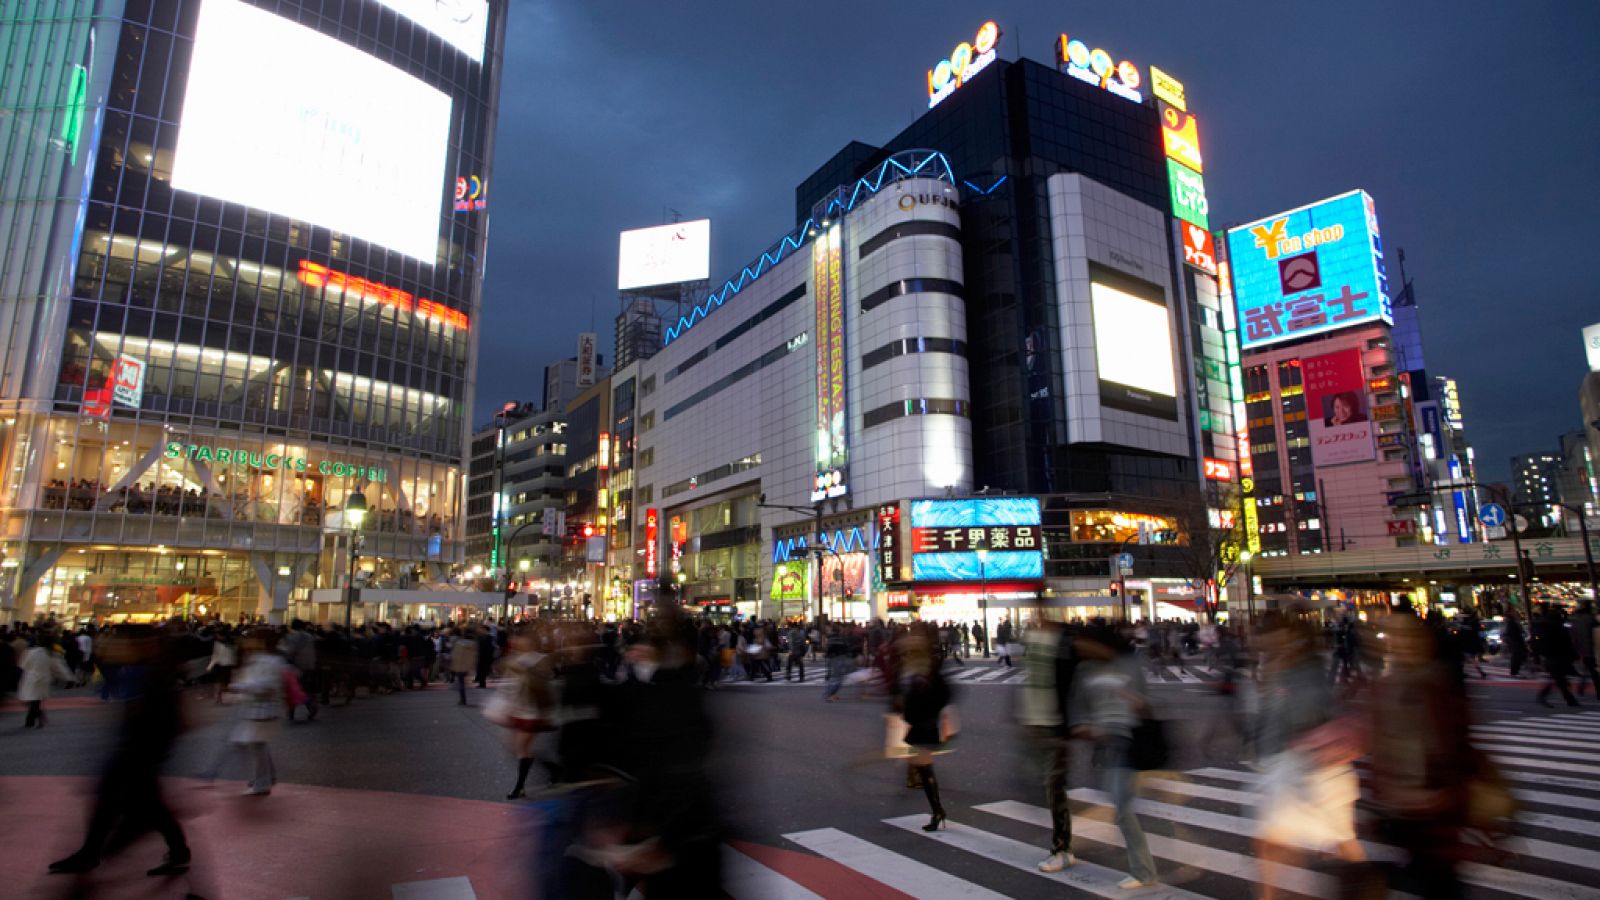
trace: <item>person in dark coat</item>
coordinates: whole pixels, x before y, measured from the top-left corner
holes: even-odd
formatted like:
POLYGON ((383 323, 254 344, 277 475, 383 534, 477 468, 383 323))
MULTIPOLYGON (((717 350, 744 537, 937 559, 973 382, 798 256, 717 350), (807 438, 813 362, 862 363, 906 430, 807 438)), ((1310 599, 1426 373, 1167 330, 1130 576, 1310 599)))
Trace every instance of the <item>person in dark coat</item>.
POLYGON ((1508 606, 1504 617, 1503 634, 1504 645, 1509 655, 1509 674, 1513 677, 1520 677, 1520 672, 1528 657, 1528 645, 1526 635, 1515 611, 1508 606))
POLYGON ((939 783, 934 771, 933 755, 944 750, 946 741, 951 737, 945 712, 953 697, 951 689, 943 677, 934 654, 935 641, 930 629, 925 623, 918 623, 900 640, 898 648, 899 667, 895 690, 895 705, 908 727, 904 741, 914 749, 911 763, 930 805, 931 819, 922 829, 931 832, 940 828, 946 820, 946 813, 941 801, 939 783))
POLYGON ((158 831, 168 846, 164 862, 148 871, 151 877, 176 875, 188 870, 192 856, 182 828, 162 798, 157 777, 182 728, 174 646, 163 644, 152 627, 138 625, 125 627, 123 632, 105 643, 104 657, 138 677, 129 687, 133 696, 126 705, 123 724, 99 783, 94 807, 82 845, 72 854, 49 865, 51 874, 83 874, 97 867, 109 841, 119 825, 136 834, 146 830, 158 831))
POLYGON ((486 629, 480 629, 477 639, 476 679, 475 684, 480 688, 486 688, 488 679, 496 656, 495 650, 496 646, 494 636, 486 629))
POLYGON ((1564 612, 1556 605, 1546 605, 1541 618, 1532 626, 1533 649, 1540 657, 1549 679, 1541 689, 1537 698, 1540 703, 1548 707, 1553 705, 1546 699, 1553 688, 1558 687, 1568 706, 1579 706, 1568 682, 1575 659, 1575 649, 1566 627, 1564 612))

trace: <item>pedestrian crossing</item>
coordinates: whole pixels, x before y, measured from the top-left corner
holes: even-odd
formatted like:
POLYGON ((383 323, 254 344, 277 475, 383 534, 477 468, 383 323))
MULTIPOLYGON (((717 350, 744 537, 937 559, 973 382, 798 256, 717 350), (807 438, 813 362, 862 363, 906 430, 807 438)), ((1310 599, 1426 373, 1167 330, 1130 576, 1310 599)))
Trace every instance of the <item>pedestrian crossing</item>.
MULTIPOLYGON (((885 818, 876 827, 846 829, 826 827, 783 834, 786 843, 848 870, 883 890, 851 896, 905 896, 935 900, 991 900, 1001 897, 1247 898, 1257 896, 1265 883, 1303 897, 1337 897, 1342 888, 1338 876, 1309 856, 1297 865, 1262 866, 1251 845, 1263 776, 1247 768, 1204 767, 1182 772, 1153 772, 1142 775, 1136 809, 1165 884, 1131 891, 1118 887, 1126 872, 1125 849, 1108 794, 1088 786, 1071 789, 1073 848, 1079 863, 1058 873, 1041 873, 1036 866, 1047 854, 1051 814, 1041 804, 1001 798, 954 809, 944 831, 923 832, 926 813, 885 818)), ((1507 833, 1494 843, 1499 852, 1474 854, 1457 868, 1471 896, 1501 896, 1558 900, 1600 899, 1600 765, 1592 765, 1600 747, 1600 712, 1583 711, 1479 724, 1473 728, 1475 742, 1498 763, 1520 807, 1507 833)), ((735 900, 775 897, 799 900, 828 897, 729 847, 725 860, 725 891, 735 900)), ((1370 861, 1403 862, 1404 852, 1373 837, 1362 842, 1370 861)))
MULTIPOLYGON (((1022 665, 1008 666, 974 663, 959 665, 947 663, 943 671, 946 680, 953 683, 971 685, 1019 685, 1028 683, 1028 673, 1022 665)), ((803 676, 793 672, 787 679, 781 667, 775 669, 769 682, 763 676, 752 679, 745 671, 718 683, 724 686, 731 685, 763 688, 808 686, 823 687, 827 681, 827 666, 807 664, 803 676)), ((1148 682, 1159 684, 1204 685, 1217 683, 1223 680, 1223 671, 1196 664, 1149 666, 1144 669, 1148 682)), ((848 692, 871 681, 872 669, 854 669, 846 680, 843 688, 848 692)))

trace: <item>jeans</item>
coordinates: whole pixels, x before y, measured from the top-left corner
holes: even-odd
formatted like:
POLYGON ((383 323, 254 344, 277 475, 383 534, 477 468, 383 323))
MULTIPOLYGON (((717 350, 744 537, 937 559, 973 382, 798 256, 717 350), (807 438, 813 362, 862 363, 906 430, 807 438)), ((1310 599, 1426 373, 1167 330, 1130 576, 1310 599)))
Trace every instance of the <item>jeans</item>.
POLYGON ((24 727, 33 727, 36 721, 41 728, 45 723, 45 714, 42 708, 42 701, 35 700, 33 701, 28 701, 24 727))
MULTIPOLYGON (((799 678, 802 683, 805 679, 805 658, 803 654, 791 654, 787 660, 785 675, 787 681, 797 666, 799 670, 799 678)), ((1599 687, 1596 691, 1600 691, 1599 687)))
POLYGON ((1129 763, 1132 738, 1112 735, 1106 738, 1101 746, 1101 761, 1105 771, 1106 788, 1115 808, 1115 821, 1123 836, 1128 854, 1130 876, 1144 882, 1151 882, 1157 879, 1156 869, 1144 833, 1134 810, 1137 788, 1137 773, 1129 763))
POLYGON ((467 684, 467 673, 461 672, 455 673, 455 681, 458 688, 460 703, 464 706, 467 702, 466 696, 467 684))
POLYGON ((849 657, 837 656, 827 658, 828 667, 827 682, 825 698, 833 698, 842 687, 850 665, 849 657))

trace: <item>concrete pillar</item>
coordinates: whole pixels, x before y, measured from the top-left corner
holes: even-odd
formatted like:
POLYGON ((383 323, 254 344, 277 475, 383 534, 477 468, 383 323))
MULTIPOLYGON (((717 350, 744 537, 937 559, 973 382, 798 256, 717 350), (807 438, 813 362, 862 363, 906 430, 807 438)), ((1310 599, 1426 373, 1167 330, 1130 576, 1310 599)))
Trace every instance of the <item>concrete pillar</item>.
POLYGON ((316 556, 311 554, 288 554, 252 553, 250 557, 251 566, 257 578, 258 591, 257 614, 273 625, 284 624, 289 599, 295 587, 316 560, 316 556), (282 568, 288 568, 288 574, 278 574, 282 568))

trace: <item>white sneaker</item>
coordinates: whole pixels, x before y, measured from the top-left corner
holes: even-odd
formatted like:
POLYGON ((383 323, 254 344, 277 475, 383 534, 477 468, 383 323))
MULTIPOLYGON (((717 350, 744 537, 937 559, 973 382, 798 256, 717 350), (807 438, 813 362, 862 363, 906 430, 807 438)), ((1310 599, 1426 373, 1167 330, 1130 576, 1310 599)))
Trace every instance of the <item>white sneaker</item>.
POLYGON ((1059 872, 1068 867, 1075 865, 1077 861, 1074 855, 1070 853, 1055 853, 1037 865, 1040 872, 1051 873, 1059 872))
POLYGON ((1142 881, 1134 877, 1130 876, 1118 881, 1118 887, 1125 890, 1133 890, 1156 885, 1157 881, 1142 881))

